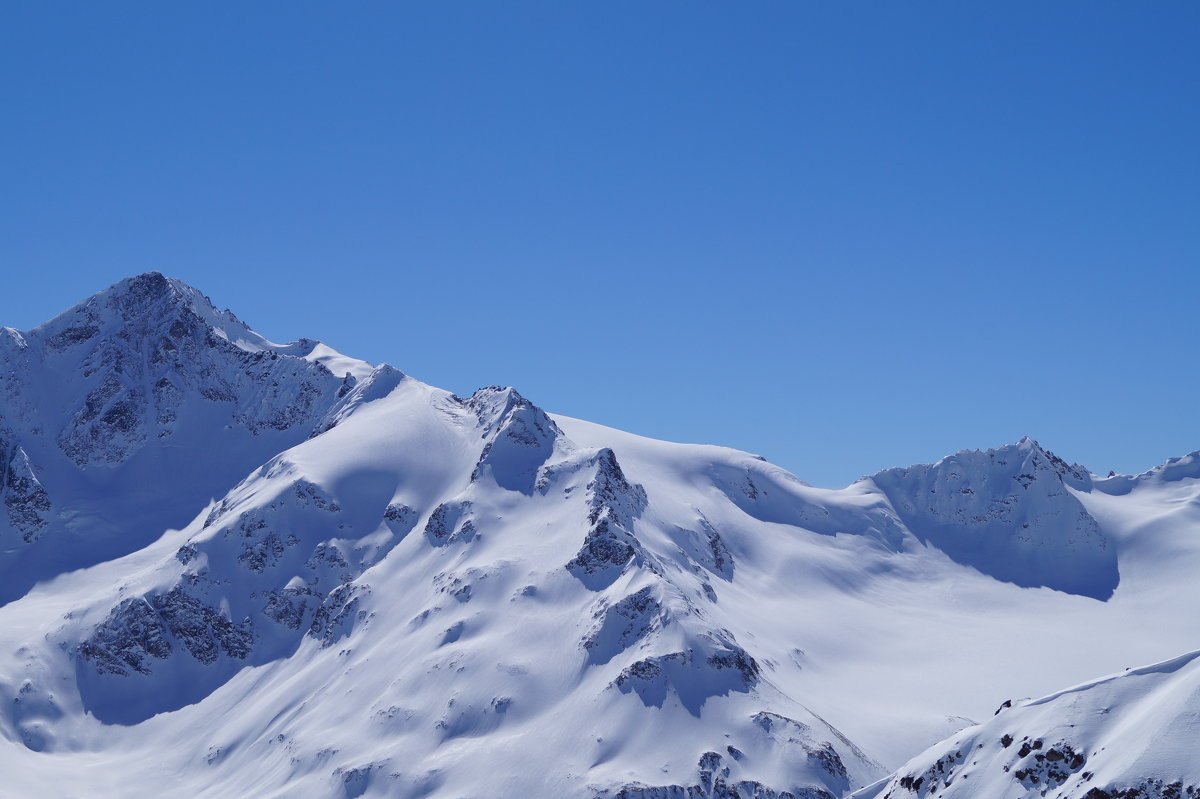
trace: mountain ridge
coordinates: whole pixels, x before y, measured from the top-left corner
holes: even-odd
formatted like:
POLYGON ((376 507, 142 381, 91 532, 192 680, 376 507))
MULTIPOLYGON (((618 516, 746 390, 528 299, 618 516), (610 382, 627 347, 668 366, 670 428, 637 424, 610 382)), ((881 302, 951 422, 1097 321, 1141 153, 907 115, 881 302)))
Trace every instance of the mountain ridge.
POLYGON ((965 450, 931 464, 885 470, 842 489, 816 489, 759 457, 729 448, 659 442, 544 411, 512 388, 491 386, 461 398, 385 366, 353 361, 309 340, 278 346, 213 308, 222 336, 193 307, 201 293, 153 272, 121 283, 0 348, 8 377, 0 401, 6 516, 0 519, 0 652, 0 694, 15 701, 0 717, 0 761, 26 795, 58 780, 83 794, 106 778, 78 757, 101 754, 150 781, 173 769, 197 795, 438 796, 755 797, 829 799, 863 787, 957 729, 998 693, 1075 683, 1135 652, 1147 660, 1184 650, 1197 632, 1176 606, 1196 593, 1188 571, 1200 562, 1200 548, 1174 532, 1200 521, 1189 455, 1121 485, 1066 463, 1028 437, 991 451, 965 450), (1123 631, 1120 651, 1101 637, 1112 627, 1123 631), (163 400, 152 393, 161 379, 179 391, 163 400), (1014 641, 1041 641, 1032 661, 1014 641))

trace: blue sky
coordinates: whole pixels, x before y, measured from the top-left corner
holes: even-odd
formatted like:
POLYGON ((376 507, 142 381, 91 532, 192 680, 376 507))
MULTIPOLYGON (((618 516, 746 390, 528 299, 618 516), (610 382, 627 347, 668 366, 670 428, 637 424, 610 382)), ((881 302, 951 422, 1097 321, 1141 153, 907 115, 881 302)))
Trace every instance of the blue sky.
POLYGON ((758 452, 817 485, 843 485, 861 474, 1029 436, 1096 471, 1139 471, 1200 446, 1196 349, 1200 287, 1200 4, 1119 2, 907 3, 266 3, 9 3, 0 12, 0 323, 27 329, 121 277, 153 268, 191 282, 275 341, 306 335, 462 394, 484 384, 512 384, 544 408, 660 438, 722 444, 758 452))

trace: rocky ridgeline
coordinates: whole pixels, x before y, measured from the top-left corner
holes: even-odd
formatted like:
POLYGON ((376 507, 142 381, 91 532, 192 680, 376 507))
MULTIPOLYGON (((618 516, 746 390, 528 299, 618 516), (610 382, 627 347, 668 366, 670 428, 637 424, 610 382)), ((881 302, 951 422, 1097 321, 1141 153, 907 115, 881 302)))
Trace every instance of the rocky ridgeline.
POLYGON ((78 655, 94 666, 98 674, 129 675, 133 672, 150 676, 152 659, 165 660, 174 654, 177 646, 201 664, 212 664, 222 655, 243 661, 250 652, 253 641, 252 625, 250 619, 235 624, 213 607, 204 603, 177 587, 168 592, 123 600, 95 630, 92 636, 78 646, 78 655))
MULTIPOLYGON (((751 718, 751 725, 776 743, 787 744, 793 756, 800 754, 803 762, 795 763, 789 771, 794 775, 789 786, 772 786, 744 775, 745 753, 732 744, 725 745, 722 751, 706 751, 699 758, 693 784, 645 785, 636 783, 594 792, 595 799, 836 799, 849 787, 850 781, 846 766, 832 743, 823 739, 810 725, 773 713, 761 712, 751 718)), ((836 737, 840 737, 835 730, 828 729, 836 737)))
POLYGON ((82 378, 78 388, 83 396, 55 436, 59 448, 79 467, 120 464, 150 442, 174 435, 188 406, 200 402, 226 405, 227 421, 255 433, 312 426, 339 395, 353 386, 353 378, 333 375, 324 365, 270 344, 247 329, 230 314, 217 312, 197 293, 157 273, 132 278, 74 308, 42 328, 26 335, 25 368, 71 369, 82 378))
POLYGON ((671 622, 671 615, 661 599, 662 585, 645 587, 613 603, 602 597, 593 613, 594 623, 581 641, 581 645, 588 653, 589 662, 595 664, 607 663, 617 654, 627 650, 663 628, 671 622))
MULTIPOLYGON (((1189 799, 1200 796, 1200 785, 1187 784, 1178 779, 1149 777, 1117 784, 1096 785, 1096 773, 1088 769, 1088 757, 1084 750, 1065 740, 1049 743, 1043 740, 1026 737, 1019 741, 1007 734, 994 743, 1001 748, 1012 748, 1014 755, 1000 767, 1009 778, 1010 788, 1018 797, 1054 797, 1058 799, 1189 799)), ((956 748, 941 756, 922 772, 897 777, 882 795, 882 799, 903 799, 907 797, 944 797, 957 782, 960 789, 956 795, 971 796, 972 775, 979 784, 984 773, 976 767, 991 753, 982 752, 986 744, 976 743, 974 748, 956 748)))
MULTIPOLYGON (((598 590, 612 584, 628 565, 635 562, 656 571, 660 570, 632 532, 634 521, 645 508, 647 500, 645 489, 627 480, 612 450, 605 448, 588 458, 587 465, 595 468, 594 478, 587 486, 588 530, 581 549, 567 565, 567 569, 591 589, 598 590)), ((543 473, 543 481, 549 476, 543 473)))
MULTIPOLYGON (((26 544, 32 543, 50 523, 53 517, 53 506, 48 493, 40 481, 28 455, 23 448, 15 443, 11 434, 0 433, 0 493, 13 537, 26 544)), ((9 546, 16 541, 7 541, 4 528, 0 526, 0 545, 9 546)))

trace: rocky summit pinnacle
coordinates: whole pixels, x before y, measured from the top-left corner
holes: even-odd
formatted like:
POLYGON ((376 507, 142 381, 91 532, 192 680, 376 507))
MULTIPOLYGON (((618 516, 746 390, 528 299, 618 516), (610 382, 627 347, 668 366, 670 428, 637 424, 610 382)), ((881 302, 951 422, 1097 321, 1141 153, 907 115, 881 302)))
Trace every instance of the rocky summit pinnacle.
POLYGON ((199 327, 243 347, 261 349, 270 343, 251 330, 229 311, 218 311, 203 293, 179 280, 166 277, 158 272, 148 272, 121 281, 77 305, 26 335, 41 338, 53 349, 66 349, 104 333, 118 335, 131 342, 164 335, 178 339, 199 327))

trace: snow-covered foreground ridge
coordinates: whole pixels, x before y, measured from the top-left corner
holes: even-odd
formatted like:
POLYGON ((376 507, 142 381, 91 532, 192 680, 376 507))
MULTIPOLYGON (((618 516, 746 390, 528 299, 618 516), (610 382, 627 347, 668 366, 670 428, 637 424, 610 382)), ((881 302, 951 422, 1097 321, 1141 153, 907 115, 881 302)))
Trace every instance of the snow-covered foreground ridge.
MULTIPOLYGON (((1054 796, 1104 798, 1086 791, 1195 784, 1186 744, 1145 751, 1145 734, 1196 741, 1200 701, 1184 661, 1007 710, 984 726, 959 733, 1002 703, 1194 649, 1200 636, 1200 458, 1194 453, 1141 475, 1098 478, 1026 440, 994 450, 960 452, 931 465, 888 470, 840 490, 815 489, 757 457, 725 448, 658 442, 545 412, 511 389, 488 387, 465 399, 337 353, 315 340, 275 345, 183 283, 152 273, 123 281, 33 331, 0 330, 0 735, 0 796, 779 797, 840 797, 859 790, 951 795, 909 778, 1006 720, 1006 734, 1087 753, 1092 777, 1056 783, 1054 796)), ((997 793, 952 783, 961 796, 1042 795, 1012 745, 986 749, 997 793)))
POLYGON ((1083 684, 1034 701, 1002 706, 993 719, 941 743, 909 762, 895 775, 854 795, 856 799, 934 797, 953 799, 976 797, 1082 797, 1086 799, 1183 799, 1200 796, 1200 739, 1197 735, 1197 706, 1200 701, 1200 652, 1192 652, 1174 659, 1083 684))

